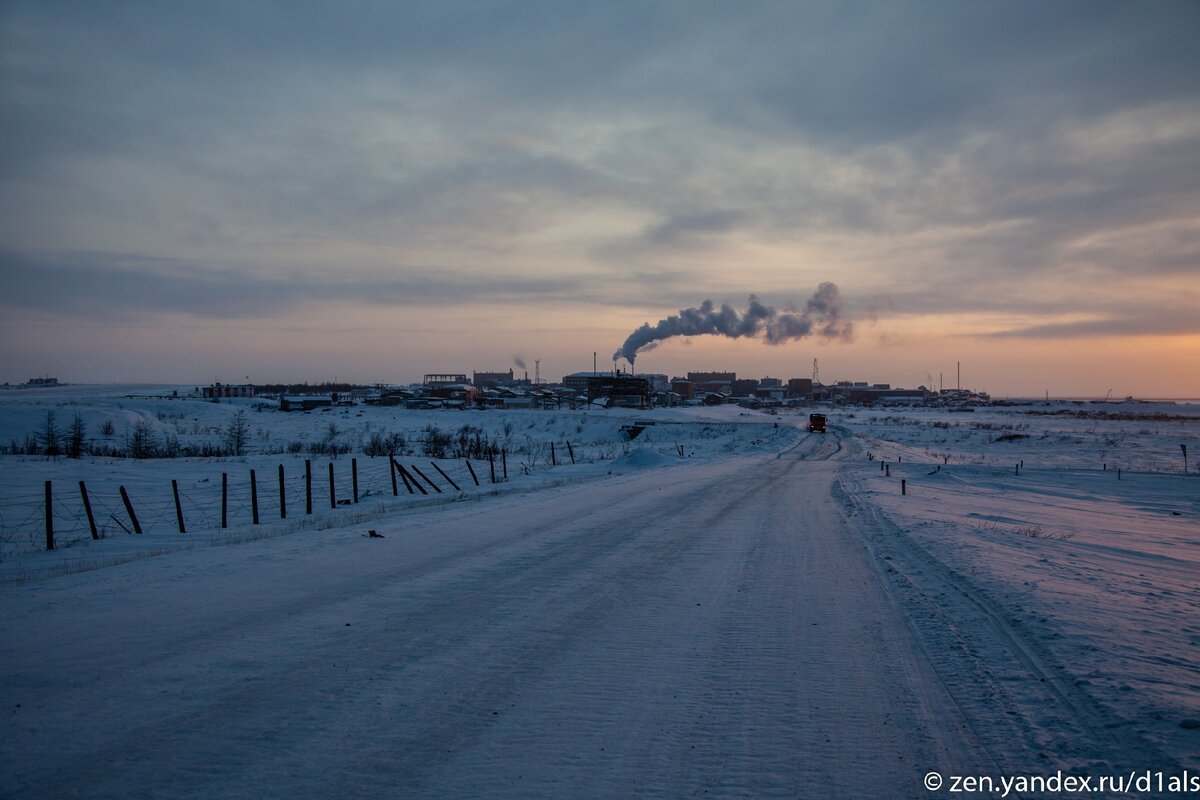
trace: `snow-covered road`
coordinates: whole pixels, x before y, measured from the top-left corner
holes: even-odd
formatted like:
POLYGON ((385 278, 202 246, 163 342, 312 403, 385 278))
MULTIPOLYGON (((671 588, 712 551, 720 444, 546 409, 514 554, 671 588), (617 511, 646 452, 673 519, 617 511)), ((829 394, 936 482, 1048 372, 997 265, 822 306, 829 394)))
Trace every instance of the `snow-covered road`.
MULTIPOLYGON (((188 552, 1 590, 0 699, 7 724, 0 751, 5 794, 15 797, 684 797, 927 797, 921 778, 933 768, 978 773, 1032 761, 1035 738, 1019 735, 1021 694, 997 698, 1004 676, 975 674, 978 642, 934 647, 911 614, 930 598, 908 598, 887 575, 877 542, 864 534, 837 482, 846 448, 837 434, 805 437, 791 450, 620 475, 592 484, 414 511, 370 523, 386 538, 366 538, 363 526, 188 552)), ((999 636, 982 624, 972 636, 999 636)))

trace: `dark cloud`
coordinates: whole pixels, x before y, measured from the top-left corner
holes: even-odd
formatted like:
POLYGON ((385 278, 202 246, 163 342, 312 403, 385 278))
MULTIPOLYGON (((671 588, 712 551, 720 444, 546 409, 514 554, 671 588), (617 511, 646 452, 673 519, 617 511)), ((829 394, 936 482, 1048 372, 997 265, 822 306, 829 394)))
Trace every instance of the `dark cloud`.
POLYGON ((0 305, 13 309, 53 312, 93 319, 122 319, 144 314, 177 313, 220 319, 240 319, 270 316, 306 305, 342 300, 394 307, 474 303, 525 303, 530 295, 571 297, 579 294, 583 279, 564 277, 495 277, 458 273, 439 268, 398 267, 392 278, 355 278, 330 267, 326 278, 256 275, 241 270, 187 262, 92 253, 71 254, 54 258, 34 257, 12 252, 0 252, 0 277, 6 290, 0 305))
MULTIPOLYGON (((1123 281, 1200 275, 1195 208, 1200 206, 1200 5, 1193 2, 913 3, 533 2, 378 3, 256 2, 8 2, 0 6, 0 248, 6 302, 76 309, 136 309, 139 294, 158 307, 226 319, 326 299, 397 303, 522 302, 519 298, 678 307, 707 288, 679 262, 748 237, 772 244, 861 235, 879 242, 872 281, 900 313, 946 308, 986 311, 1058 307, 1046 285, 1067 275, 1123 281), (524 265, 522 255, 537 237, 556 243, 568 277, 524 265), (370 251, 370 266, 333 264, 326 253, 370 251), (408 254, 432 249, 446 256, 430 267, 408 254), (607 214, 627 220, 624 231, 597 224, 607 214), (264 252, 293 267, 264 269, 264 252)), ((1127 321, 1149 316, 1152 299, 1126 317, 1099 306, 1073 309, 1127 321)), ((1087 334, 1087 325, 1049 323, 1043 335, 1087 334)))
POLYGON ((1173 309, 1165 312, 1161 309, 1156 312, 1150 312, 1135 316, 1115 316, 1089 320, 1028 326, 986 334, 986 338, 1061 339, 1075 339, 1079 338, 1177 335, 1191 335, 1200 334, 1200 322, 1192 310, 1173 309))

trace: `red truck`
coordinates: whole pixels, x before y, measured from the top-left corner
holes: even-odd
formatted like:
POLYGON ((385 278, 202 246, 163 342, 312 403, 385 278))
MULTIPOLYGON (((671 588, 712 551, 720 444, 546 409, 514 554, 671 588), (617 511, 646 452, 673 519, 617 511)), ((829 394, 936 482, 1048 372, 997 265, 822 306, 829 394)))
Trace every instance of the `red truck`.
POLYGON ((810 415, 809 420, 808 431, 811 433, 817 432, 822 433, 826 433, 827 429, 826 424, 826 415, 815 413, 810 415))

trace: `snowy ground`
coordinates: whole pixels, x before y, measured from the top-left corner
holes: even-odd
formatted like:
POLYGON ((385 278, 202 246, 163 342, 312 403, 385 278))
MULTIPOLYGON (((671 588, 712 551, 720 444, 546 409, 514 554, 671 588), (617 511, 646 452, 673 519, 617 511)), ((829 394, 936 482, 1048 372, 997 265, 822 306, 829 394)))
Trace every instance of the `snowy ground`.
MULTIPOLYGON (((622 440, 619 415, 480 414, 490 432, 534 421, 529 437, 612 450, 579 465, 510 470, 511 481, 439 496, 392 496, 389 484, 356 505, 253 526, 243 515, 224 532, 204 518, 185 535, 174 530, 174 506, 142 537, 117 532, 50 553, 36 552, 37 536, 9 543, 0 593, 0 711, 9 718, 0 745, 1 795, 17 797, 562 797, 566 796, 935 797, 923 785, 924 775, 1103 775, 1200 767, 1200 476, 1183 476, 1167 445, 1196 442, 1197 425, 1186 420, 1115 420, 1016 412, 836 412, 828 436, 803 434, 799 417, 754 415, 727 409, 662 411, 649 439, 622 440), (1138 458, 1109 461, 1111 440, 1138 458)), ((3 512, 40 492, 43 482, 119 482, 146 497, 171 477, 194 482, 257 465, 272 479, 282 454, 262 453, 235 460, 70 462, 11 456, 0 458, 3 512)), ((269 439, 320 436, 324 417, 279 419, 269 439)), ((0 431, 35 429, 45 407, 0 407, 0 431)), ((98 416, 122 400, 100 396, 87 401, 98 416)), ((366 414, 348 425, 402 425, 366 414)))
MULTIPOLYGON (((1180 727, 1200 720, 1200 473, 1182 474, 1181 442, 1200 452, 1200 409, 1151 409, 1188 420, 1102 420, 1054 415, 985 414, 977 423, 930 429, 926 418, 927 446, 911 430, 891 441, 880 440, 887 430, 873 414, 846 421, 875 456, 890 463, 862 462, 846 474, 846 486, 884 522, 872 545, 893 559, 890 565, 904 573, 936 561, 947 580, 984 600, 1003 626, 1031 643, 1032 656, 1067 698, 1080 694, 1102 707, 1104 724, 1135 733, 1174 760, 1194 763, 1200 748, 1198 732, 1180 727), (978 426, 1011 425, 1038 433, 1025 440, 994 441, 1011 430, 978 426)), ((1061 754, 1067 743, 1059 737, 1049 737, 1046 747, 1061 754)), ((905 573, 899 580, 921 586, 924 576, 905 573)))
POLYGON ((281 413, 260 400, 214 403, 170 396, 173 388, 134 386, 11 391, 0 394, 0 442, 19 443, 38 439, 50 412, 60 432, 79 414, 92 443, 119 449, 139 422, 149 426, 158 443, 174 440, 185 446, 220 445, 236 413, 243 412, 249 434, 244 456, 217 458, 47 458, 43 456, 0 456, 0 579, 23 579, 48 572, 74 571, 172 550, 259 538, 368 520, 418 504, 443 504, 587 480, 635 467, 650 454, 661 463, 780 448, 798 435, 790 426, 776 427, 772 419, 734 407, 663 409, 647 412, 620 409, 564 411, 418 411, 364 406, 307 413, 281 413), (494 466, 485 459, 452 457, 453 447, 436 459, 425 454, 429 427, 454 437, 464 431, 496 446, 494 466), (395 497, 387 457, 364 455, 372 435, 400 436, 399 463, 430 478, 437 489, 418 479, 428 495, 411 490, 398 478, 395 497), (45 554, 45 481, 51 481, 55 553, 45 554), (84 481, 101 542, 93 542, 79 481, 84 481), (129 538, 133 525, 120 494, 123 486, 145 535, 129 538), (178 490, 187 538, 180 537, 173 491, 178 490), (312 476, 312 514, 306 508, 306 460, 312 476), (645 429, 631 442, 621 429, 639 422, 645 429), (258 525, 253 524, 251 470, 260 511, 258 525), (222 529, 222 475, 226 483, 225 522, 222 529), (332 465, 335 505, 331 513, 329 470, 332 465), (353 469, 358 468, 358 502, 354 502, 353 469), (346 451, 333 456, 325 451, 331 443, 346 451), (279 468, 284 472, 282 520, 279 468), (112 433, 100 433, 109 422, 112 433))

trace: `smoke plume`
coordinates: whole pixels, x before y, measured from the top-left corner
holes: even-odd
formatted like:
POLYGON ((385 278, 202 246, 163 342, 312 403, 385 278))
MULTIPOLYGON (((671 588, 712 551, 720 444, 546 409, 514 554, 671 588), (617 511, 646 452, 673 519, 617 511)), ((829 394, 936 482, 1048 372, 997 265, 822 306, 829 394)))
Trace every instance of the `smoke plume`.
POLYGON ((853 334, 853 323, 842 318, 843 305, 837 286, 830 282, 823 282, 802 309, 788 307, 780 311, 761 303, 755 295, 750 295, 748 308, 742 314, 725 303, 718 308, 708 299, 697 308, 687 308, 652 325, 645 323, 632 333, 614 354, 613 359, 625 358, 632 365, 638 353, 654 348, 663 340, 679 336, 720 335, 732 338, 757 338, 774 345, 814 335, 827 339, 849 340, 853 334))
POLYGON ((520 354, 513 355, 513 361, 515 366, 523 370, 527 368, 526 362, 520 354))

